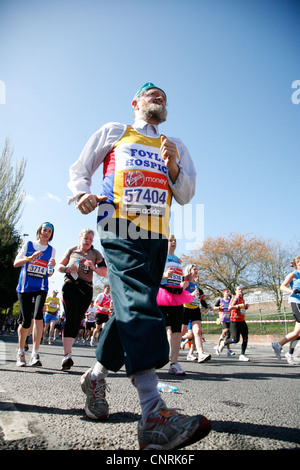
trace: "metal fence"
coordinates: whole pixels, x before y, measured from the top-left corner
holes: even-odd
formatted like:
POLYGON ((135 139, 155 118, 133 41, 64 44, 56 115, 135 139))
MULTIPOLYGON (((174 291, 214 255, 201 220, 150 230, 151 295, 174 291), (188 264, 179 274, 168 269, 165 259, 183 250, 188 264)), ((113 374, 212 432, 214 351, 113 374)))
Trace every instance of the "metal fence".
MULTIPOLYGON (((278 312, 274 311, 272 312, 262 313, 261 311, 248 313, 244 316, 248 326, 249 334, 255 334, 270 335, 279 334, 284 335, 294 330, 295 322, 292 312, 282 311, 278 312)), ((221 328, 218 315, 209 315, 202 315, 202 329, 204 334, 220 334, 221 328)))

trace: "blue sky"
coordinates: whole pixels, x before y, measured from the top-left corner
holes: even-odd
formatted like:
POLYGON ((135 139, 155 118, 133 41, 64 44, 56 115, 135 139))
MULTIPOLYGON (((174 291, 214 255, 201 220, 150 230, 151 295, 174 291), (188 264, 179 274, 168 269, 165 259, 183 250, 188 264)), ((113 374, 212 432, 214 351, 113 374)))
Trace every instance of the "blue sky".
MULTIPOLYGON (((180 137, 189 149, 198 173, 197 188, 188 217, 171 220, 171 227, 179 239, 177 254, 187 253, 193 230, 208 236, 226 235, 232 232, 249 233, 287 243, 299 240, 299 216, 296 212, 299 175, 299 139, 300 107, 297 90, 291 87, 299 80, 300 2, 279 0, 153 0, 150 4, 134 0, 109 2, 102 0, 68 1, 0 0, 0 147, 8 137, 14 149, 14 162, 24 157, 28 160, 24 186, 26 197, 19 228, 33 240, 37 227, 47 219, 55 224, 54 245, 60 260, 67 248, 77 243, 80 230, 85 227, 96 228, 96 213, 84 216, 67 204, 69 167, 79 156, 88 138, 103 124, 110 121, 132 123, 131 101, 137 89, 149 80, 166 91, 168 98, 168 121, 161 126, 161 132, 169 136, 180 137), (196 207, 204 209, 204 219, 197 217, 196 207)), ((102 171, 98 170, 94 177, 92 191, 99 193, 102 171)), ((60 289, 62 282, 62 275, 56 273, 51 284, 60 289)), ((96 234, 95 247, 101 248, 96 234)))

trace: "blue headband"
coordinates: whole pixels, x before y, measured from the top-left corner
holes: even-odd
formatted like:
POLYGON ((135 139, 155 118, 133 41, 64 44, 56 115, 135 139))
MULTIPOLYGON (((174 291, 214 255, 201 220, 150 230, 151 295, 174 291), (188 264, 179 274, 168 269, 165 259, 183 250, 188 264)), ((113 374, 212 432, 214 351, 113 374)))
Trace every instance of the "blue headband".
POLYGON ((52 224, 48 222, 47 222, 43 224, 42 223, 42 227, 48 227, 52 229, 53 232, 54 228, 52 224))
POLYGON ((161 91, 165 94, 165 95, 167 99, 166 93, 160 88, 156 86, 152 83, 150 82, 148 82, 142 86, 136 93, 134 97, 134 100, 138 98, 143 92, 148 90, 151 89, 157 89, 161 91))

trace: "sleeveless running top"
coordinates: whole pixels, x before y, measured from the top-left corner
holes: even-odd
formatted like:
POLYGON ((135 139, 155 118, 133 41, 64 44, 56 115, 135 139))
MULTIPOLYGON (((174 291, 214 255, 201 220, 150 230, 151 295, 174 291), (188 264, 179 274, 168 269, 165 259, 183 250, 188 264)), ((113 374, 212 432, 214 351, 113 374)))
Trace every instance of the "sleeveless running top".
MULTIPOLYGON (((49 244, 46 249, 43 251, 43 255, 33 260, 26 263, 22 266, 17 287, 16 291, 19 293, 30 292, 36 292, 41 290, 48 291, 48 274, 47 269, 48 263, 52 256, 53 247, 49 244)), ((36 251, 31 241, 28 241, 27 246, 26 256, 29 257, 36 251)))
POLYGON ((223 322, 230 322, 230 319, 231 313, 229 309, 230 299, 226 300, 225 299, 221 299, 220 302, 220 321, 223 322))
POLYGON ((104 293, 103 292, 100 296, 98 300, 97 311, 98 313, 109 314, 109 312, 104 312, 99 309, 99 307, 110 308, 111 300, 111 296, 110 294, 108 295, 104 293))
MULTIPOLYGON (((295 277, 291 284, 290 284, 292 289, 299 289, 300 291, 300 272, 296 270, 293 272, 295 276, 295 277)), ((299 303, 300 305, 300 294, 291 294, 289 298, 289 303, 299 303)))
POLYGON ((170 277, 163 277, 161 281, 162 286, 166 285, 175 287, 180 285, 182 281, 183 272, 180 259, 176 256, 169 253, 168 252, 165 265, 164 272, 168 271, 169 268, 174 268, 174 271, 170 277))
MULTIPOLYGON (((246 310, 243 308, 239 307, 239 308, 232 309, 231 312, 230 320, 234 322, 240 322, 245 320, 245 314, 246 310)), ((245 304, 244 299, 241 297, 237 297, 235 296, 232 301, 232 305, 235 305, 243 303, 245 304)))
MULTIPOLYGON (((195 297, 192 301, 192 302, 188 304, 184 304, 184 307, 187 308, 194 309, 200 306, 200 302, 199 298, 195 297)), ((187 291, 192 294, 197 288, 198 290, 198 286, 196 283, 190 282, 189 281, 189 285, 186 288, 187 291)))
POLYGON ((99 204, 97 224, 108 218, 114 218, 127 219, 142 229, 168 236, 170 209, 172 194, 167 177, 168 171, 161 154, 160 148, 161 144, 161 137, 155 138, 144 136, 136 131, 132 126, 127 126, 125 133, 115 144, 113 148, 105 158, 103 166, 103 190, 102 194, 108 197, 107 201, 99 204))

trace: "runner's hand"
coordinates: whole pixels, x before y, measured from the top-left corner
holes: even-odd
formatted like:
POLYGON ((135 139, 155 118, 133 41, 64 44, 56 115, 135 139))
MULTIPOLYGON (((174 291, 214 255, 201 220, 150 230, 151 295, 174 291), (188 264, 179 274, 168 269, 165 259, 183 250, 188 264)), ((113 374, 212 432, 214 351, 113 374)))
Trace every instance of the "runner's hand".
POLYGON ((164 136, 162 136, 161 139, 161 153, 167 167, 169 168, 175 165, 177 166, 177 149, 176 144, 168 139, 164 136))
POLYGON ((87 214, 93 211, 97 206, 99 202, 103 202, 109 199, 105 196, 100 196, 86 193, 81 196, 80 197, 77 207, 80 211, 83 214, 87 214))

